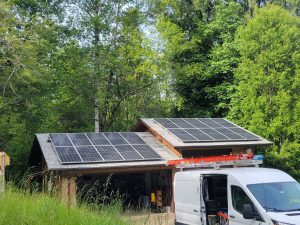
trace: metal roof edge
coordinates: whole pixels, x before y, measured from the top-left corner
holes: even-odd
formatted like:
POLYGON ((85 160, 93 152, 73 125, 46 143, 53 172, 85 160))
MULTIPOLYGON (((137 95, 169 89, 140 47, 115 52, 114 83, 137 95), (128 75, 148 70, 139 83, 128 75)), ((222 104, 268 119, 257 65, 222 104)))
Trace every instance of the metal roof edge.
POLYGON ((272 142, 264 143, 251 143, 253 144, 247 143, 243 143, 235 144, 232 142, 228 142, 230 143, 224 144, 225 143, 218 145, 200 145, 182 145, 174 146, 174 148, 180 150, 193 149, 193 150, 197 149, 201 150, 202 149, 210 149, 224 147, 229 147, 227 148, 234 147, 243 147, 250 146, 248 147, 257 146, 267 146, 272 144, 272 142))
MULTIPOLYGON (((128 162, 124 163, 122 164, 124 165, 118 165, 121 163, 107 163, 111 165, 104 167, 106 166, 98 167, 74 167, 77 166, 79 165, 77 164, 73 164, 65 165, 65 167, 50 167, 47 169, 54 171, 71 171, 69 172, 76 171, 80 171, 97 170, 102 171, 100 170, 111 169, 121 169, 136 168, 151 167, 155 167, 159 166, 168 167, 167 161, 163 160, 165 161, 161 161, 161 163, 157 163, 149 165, 147 164, 135 164, 128 166, 128 162), (72 167, 73 165, 75 166, 73 167, 72 167)), ((150 161, 143 161, 148 163, 152 161, 150 161)), ((132 163, 134 162, 136 161, 132 161, 132 163)), ((157 162, 159 161, 155 161, 153 162, 157 162)), ((90 165, 94 165, 96 164, 92 164, 90 165)))

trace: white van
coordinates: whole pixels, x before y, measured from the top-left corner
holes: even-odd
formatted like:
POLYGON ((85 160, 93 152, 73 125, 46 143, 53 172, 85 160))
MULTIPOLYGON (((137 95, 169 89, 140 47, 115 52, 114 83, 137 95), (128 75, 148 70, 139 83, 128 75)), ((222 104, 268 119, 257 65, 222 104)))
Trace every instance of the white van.
POLYGON ((279 170, 273 169, 248 167, 243 168, 209 169, 201 169, 178 172, 175 174, 174 187, 175 213, 175 225, 221 225, 225 224, 234 225, 300 225, 300 184, 289 175, 279 170))

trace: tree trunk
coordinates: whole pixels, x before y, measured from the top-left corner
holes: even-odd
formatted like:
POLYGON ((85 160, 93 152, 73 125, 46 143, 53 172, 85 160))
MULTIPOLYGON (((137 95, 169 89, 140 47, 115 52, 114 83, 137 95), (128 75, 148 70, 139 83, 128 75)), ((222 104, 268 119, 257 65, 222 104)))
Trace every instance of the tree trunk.
MULTIPOLYGON (((99 66, 100 58, 99 60, 100 55, 99 52, 100 36, 100 32, 101 32, 98 26, 98 23, 94 23, 94 38, 93 42, 94 46, 94 69, 93 73, 94 81, 94 120, 95 132, 100 132, 99 113, 99 101, 98 96, 100 88, 100 86, 98 74, 100 70, 100 64, 99 66)), ((94 16, 98 16, 100 12, 100 1, 96 1, 94 7, 94 16)))
POLYGON ((99 104, 98 97, 99 87, 99 83, 97 79, 95 79, 95 85, 94 102, 94 122, 95 132, 100 132, 99 119, 99 104))

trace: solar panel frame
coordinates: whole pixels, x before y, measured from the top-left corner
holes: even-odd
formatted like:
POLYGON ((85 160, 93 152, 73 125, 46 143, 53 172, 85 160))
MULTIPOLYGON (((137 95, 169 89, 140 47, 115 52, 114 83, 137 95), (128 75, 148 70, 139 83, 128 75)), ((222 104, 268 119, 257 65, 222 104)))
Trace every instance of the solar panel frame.
POLYGON ((185 143, 210 142, 224 142, 245 141, 249 141, 260 140, 260 137, 246 130, 223 118, 166 118, 164 119, 161 118, 153 120, 159 124, 170 132, 174 136, 181 141, 185 143), (171 126, 169 128, 162 125, 167 122, 165 121, 170 121, 178 127, 175 128, 171 126), (163 123, 159 123, 162 121, 163 123), (206 137, 209 136, 210 138, 206 137))
POLYGON ((145 143, 137 134, 129 132, 107 132, 105 133, 71 133, 49 134, 49 140, 51 141, 60 163, 64 164, 85 163, 95 163, 118 162, 138 161, 161 160, 163 159, 156 151, 145 143), (60 147, 67 148, 72 151, 69 157, 61 152, 60 147), (63 144, 68 146, 54 146, 52 141, 51 136, 57 141, 57 144, 63 144), (141 148, 149 150, 148 157, 146 152, 139 153, 140 149, 141 148), (135 148, 133 146, 142 146, 135 148), (55 149, 58 147, 59 152, 55 149), (150 155, 154 156, 156 157, 150 157, 150 155))

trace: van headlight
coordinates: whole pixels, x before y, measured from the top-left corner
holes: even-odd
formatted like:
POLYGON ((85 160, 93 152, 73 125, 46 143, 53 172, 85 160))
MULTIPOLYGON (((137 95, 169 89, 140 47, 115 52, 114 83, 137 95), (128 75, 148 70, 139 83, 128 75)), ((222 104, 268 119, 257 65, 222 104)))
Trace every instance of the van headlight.
POLYGON ((272 219, 273 224, 276 225, 294 225, 296 224, 285 223, 273 220, 272 219))

